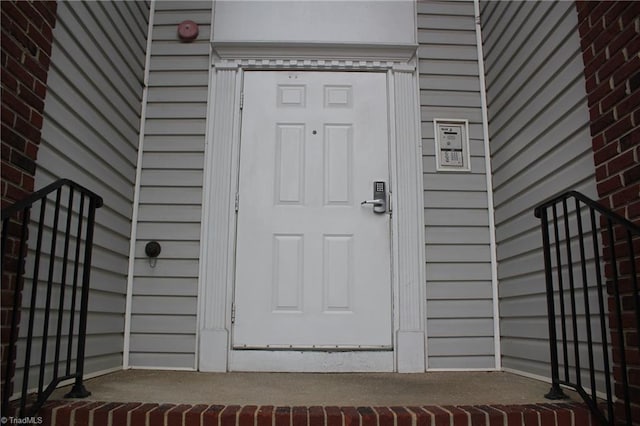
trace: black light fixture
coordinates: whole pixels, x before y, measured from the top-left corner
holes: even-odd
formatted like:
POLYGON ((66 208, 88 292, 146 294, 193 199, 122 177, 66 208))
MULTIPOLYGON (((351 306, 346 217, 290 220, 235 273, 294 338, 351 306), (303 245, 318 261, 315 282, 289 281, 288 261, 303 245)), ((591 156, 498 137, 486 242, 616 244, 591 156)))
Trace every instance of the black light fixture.
POLYGON ((156 241, 151 241, 146 244, 145 249, 145 254, 149 257, 149 261, 150 267, 154 268, 156 264, 158 256, 161 252, 161 248, 160 244, 156 241))

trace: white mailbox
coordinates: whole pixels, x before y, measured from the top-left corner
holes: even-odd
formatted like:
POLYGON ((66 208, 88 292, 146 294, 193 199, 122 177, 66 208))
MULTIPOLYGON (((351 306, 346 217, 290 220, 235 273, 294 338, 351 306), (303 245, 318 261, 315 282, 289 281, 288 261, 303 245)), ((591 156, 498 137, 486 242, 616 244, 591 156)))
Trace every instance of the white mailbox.
POLYGON ((470 162, 468 124, 468 120, 448 119, 434 119, 436 158, 437 171, 471 171, 470 162))

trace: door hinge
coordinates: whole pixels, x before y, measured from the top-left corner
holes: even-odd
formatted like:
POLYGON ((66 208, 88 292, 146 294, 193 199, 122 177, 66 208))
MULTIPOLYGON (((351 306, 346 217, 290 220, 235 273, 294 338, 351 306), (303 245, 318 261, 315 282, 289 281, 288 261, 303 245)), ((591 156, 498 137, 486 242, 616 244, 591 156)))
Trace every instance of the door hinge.
POLYGON ((240 94, 240 100, 239 105, 241 111, 243 109, 244 101, 244 93, 243 90, 240 94))
POLYGON ((239 193, 236 193, 235 196, 235 212, 238 212, 239 208, 239 193))
POLYGON ((235 304, 233 304, 231 310, 231 323, 233 324, 235 323, 236 315, 236 309, 235 304))

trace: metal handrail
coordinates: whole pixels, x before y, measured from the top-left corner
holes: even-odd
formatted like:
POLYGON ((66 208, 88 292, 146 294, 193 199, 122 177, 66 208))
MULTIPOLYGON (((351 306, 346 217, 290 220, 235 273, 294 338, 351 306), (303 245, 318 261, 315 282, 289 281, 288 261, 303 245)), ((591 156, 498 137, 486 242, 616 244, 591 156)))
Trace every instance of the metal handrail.
POLYGON ((91 394, 83 386, 84 361, 92 251, 96 209, 103 205, 103 200, 99 195, 68 179, 61 179, 2 210, 2 271, 16 274, 13 286, 14 295, 11 316, 11 328, 5 369, 2 402, 2 416, 17 414, 24 416, 33 416, 62 381, 75 379, 73 388, 66 397, 85 397, 91 394), (17 371, 18 331, 20 325, 26 326, 27 336, 25 340, 23 374, 19 403, 11 404, 13 372, 17 371), (38 383, 35 395, 31 395, 30 378, 34 337, 40 331, 42 342, 39 360, 38 383), (29 231, 35 231, 35 249, 30 247, 33 264, 32 274, 27 278, 26 265, 29 231), (38 285, 46 282, 46 294, 44 298, 44 308, 39 309, 37 305, 43 303, 42 297, 38 298, 38 285), (41 331, 36 330, 35 310, 44 310, 41 331), (31 283, 29 304, 20 303, 27 282, 31 283), (48 214, 48 197, 55 193, 53 220, 48 214), (48 347, 50 337, 56 339, 53 360, 47 356, 51 351, 48 347), (28 322, 20 324, 20 313, 23 306, 28 310, 28 322), (31 214, 39 207, 37 223, 30 224, 31 214), (57 305, 52 302, 54 288, 60 293, 57 305), (47 371, 53 376, 48 384, 44 383, 47 371), (75 342, 75 370, 71 366, 75 342), (50 325, 55 324, 55 336, 50 335, 50 325), (45 228, 50 235, 45 243, 45 228), (60 372, 61 363, 65 363, 64 372, 60 372), (42 247, 46 244, 50 247, 48 252, 42 247), (80 299, 79 313, 77 306, 78 295, 80 299), (63 344, 62 337, 66 338, 66 349, 63 344), (64 321, 68 321, 68 327, 63 327, 64 321), (66 355, 66 362, 61 359, 66 355))
POLYGON ((624 424, 631 425, 632 420, 629 382, 628 377, 629 371, 625 351, 629 346, 626 342, 625 331, 640 333, 640 296, 638 292, 638 278, 635 264, 634 243, 640 235, 640 227, 577 191, 568 191, 543 202, 535 208, 534 213, 541 221, 548 316, 552 386, 546 397, 550 399, 566 398, 561 385, 575 389, 603 425, 624 424), (622 311, 622 296, 631 299, 636 321, 624 329, 622 311), (616 364, 620 369, 618 392, 612 392, 611 378, 613 373, 609 358, 610 348, 617 356, 616 364), (597 376, 599 371, 604 375, 605 410, 601 410, 602 400, 598 394, 597 376), (600 364, 594 353, 594 333, 599 333, 602 362, 600 364), (630 287, 630 294, 621 294, 620 287, 623 279, 630 287), (590 305, 589 292, 597 294, 597 309, 590 305), (619 261, 625 262, 629 270, 625 275, 620 274, 619 261), (580 348, 586 345, 587 359, 583 359, 580 348), (595 319, 599 324, 599 329, 593 330, 591 323, 595 319), (612 318, 616 325, 609 328, 607 318, 612 318), (608 304, 614 310, 611 317, 607 308, 608 304), (562 360, 558 352, 558 346, 562 347, 562 360), (579 317, 584 317, 584 325, 579 324, 579 317), (604 299, 609 287, 609 301, 604 299), (611 342, 610 346, 607 337, 611 331, 611 342), (560 375, 560 365, 563 365, 563 376, 560 375), (582 292, 582 302, 576 295, 582 292), (622 401, 616 401, 614 395, 619 396, 622 401), (560 337, 557 329, 558 321, 560 326, 560 337), (556 316, 556 304, 560 314, 556 316), (591 245, 584 244, 590 240, 591 245))

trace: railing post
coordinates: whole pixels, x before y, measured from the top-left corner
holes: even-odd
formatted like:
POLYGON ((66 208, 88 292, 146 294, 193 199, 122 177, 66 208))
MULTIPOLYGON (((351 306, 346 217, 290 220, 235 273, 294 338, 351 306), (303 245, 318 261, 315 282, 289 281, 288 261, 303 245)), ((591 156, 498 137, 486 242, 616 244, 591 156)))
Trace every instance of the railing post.
POLYGON ((549 334, 551 366, 552 385, 549 392, 545 394, 545 398, 552 400, 564 399, 568 398, 561 388, 559 382, 559 367, 558 362, 557 339, 555 319, 554 294, 549 235, 548 232, 548 223, 547 210, 544 208, 539 210, 542 230, 545 273, 549 334))
POLYGON ((84 398, 92 395, 85 387, 83 383, 86 333, 88 308, 89 289, 90 281, 90 269, 92 253, 94 226, 95 222, 96 200, 90 199, 87 221, 87 230, 85 246, 84 262, 82 282, 81 301, 78 336, 78 341, 75 382, 70 392, 65 395, 66 398, 84 398))

